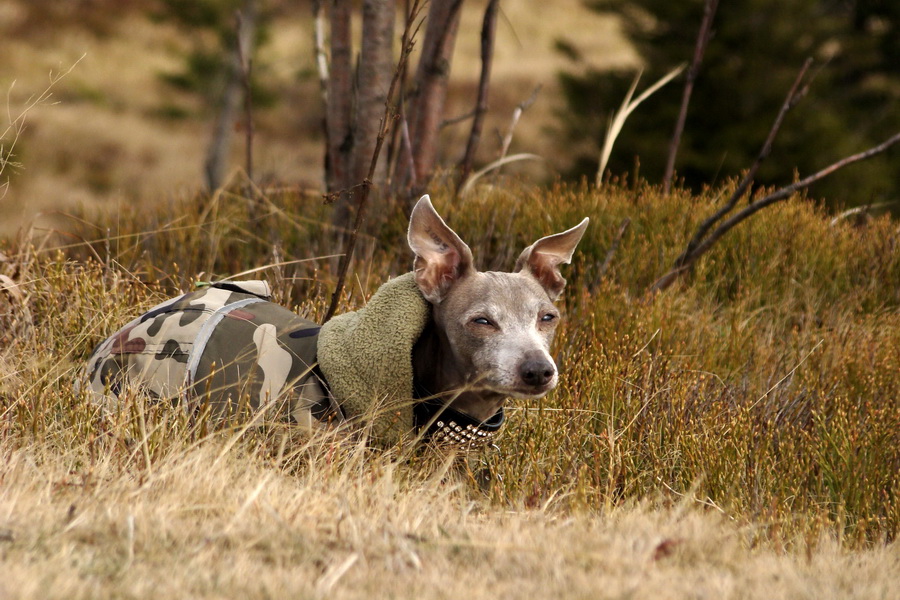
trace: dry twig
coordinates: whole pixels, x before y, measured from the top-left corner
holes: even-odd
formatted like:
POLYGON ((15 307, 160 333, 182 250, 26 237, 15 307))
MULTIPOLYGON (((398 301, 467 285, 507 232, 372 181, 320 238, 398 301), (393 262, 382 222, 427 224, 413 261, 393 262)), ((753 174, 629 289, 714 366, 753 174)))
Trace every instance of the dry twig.
POLYGON ((808 70, 812 63, 812 59, 807 59, 794 82, 786 97, 758 156, 727 202, 717 211, 701 223, 685 250, 676 260, 674 266, 676 268, 682 265, 695 249, 712 226, 732 210, 749 189, 762 162, 770 155, 775 138, 788 111, 795 106, 806 92, 806 86, 801 88, 801 84, 808 70))
POLYGON ((652 292, 660 291, 669 287, 680 275, 684 273, 728 231, 760 210, 787 198, 796 192, 806 188, 834 172, 852 164, 869 158, 885 151, 900 141, 900 132, 880 144, 862 152, 846 157, 803 179, 780 189, 749 205, 719 225, 713 232, 694 248, 692 252, 677 266, 655 282, 651 288, 652 292))
POLYGON ((502 161, 506 156, 512 141, 513 133, 516 126, 523 113, 535 102, 542 86, 538 84, 529 97, 518 105, 514 111, 508 128, 506 134, 502 139, 501 150, 497 161, 502 161))
POLYGON ((457 195, 471 171, 475 155, 481 136, 484 116, 488 108, 488 95, 492 62, 499 0, 490 0, 485 11, 481 35, 481 54, 482 68, 479 83, 477 101, 471 130, 463 160, 460 166, 460 171, 457 186, 457 195))
POLYGON ((686 119, 687 111, 695 81, 699 73, 699 68, 709 41, 714 16, 717 9, 718 0, 705 0, 703 19, 699 30, 692 62, 687 74, 679 114, 674 132, 670 143, 663 181, 663 194, 668 196, 674 172, 674 165, 686 119))

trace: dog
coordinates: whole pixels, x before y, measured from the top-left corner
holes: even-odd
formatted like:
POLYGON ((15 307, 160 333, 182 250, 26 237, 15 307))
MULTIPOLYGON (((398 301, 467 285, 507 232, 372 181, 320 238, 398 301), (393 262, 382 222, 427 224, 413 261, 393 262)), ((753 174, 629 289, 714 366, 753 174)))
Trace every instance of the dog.
POLYGON ((246 407, 252 415, 272 410, 291 421, 313 429, 351 423, 366 423, 374 441, 391 445, 411 435, 437 443, 468 445, 487 443, 503 424, 505 398, 541 398, 558 384, 558 369, 548 351, 561 315, 555 305, 566 284, 558 267, 569 262, 590 221, 586 218, 572 229, 539 239, 521 253, 512 272, 480 272, 474 267, 471 250, 438 214, 426 194, 415 204, 410 217, 407 243, 415 256, 413 271, 383 284, 363 309, 337 316, 322 327, 268 301, 270 293, 265 282, 221 282, 158 305, 97 346, 85 369, 90 396, 108 410, 117 410, 126 390, 136 389, 155 401, 175 400, 191 411, 207 405, 216 417, 228 418, 246 407))

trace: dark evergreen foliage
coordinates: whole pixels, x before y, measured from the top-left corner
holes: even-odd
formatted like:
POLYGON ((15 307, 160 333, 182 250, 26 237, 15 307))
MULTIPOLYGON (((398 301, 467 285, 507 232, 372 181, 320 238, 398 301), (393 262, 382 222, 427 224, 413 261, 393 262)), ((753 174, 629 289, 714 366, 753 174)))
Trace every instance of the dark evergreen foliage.
MULTIPOLYGON (((900 130, 900 3, 890 0, 732 0, 720 3, 713 27, 713 34, 695 87, 676 164, 676 174, 692 189, 735 175, 752 164, 791 85, 806 57, 814 58, 813 79, 806 97, 790 112, 774 144, 773 153, 760 170, 757 181, 764 184, 787 184, 796 174, 807 175, 837 159, 872 146, 900 130)), ((680 63, 691 59, 703 11, 703 0, 609 0, 591 3, 597 10, 618 12, 647 66, 639 91, 680 63)), ((573 147, 594 148, 577 159, 572 175, 592 175, 596 170, 598 151, 610 115, 617 109, 635 73, 605 73, 587 68, 560 74, 568 106, 562 126, 573 147)), ((661 181, 668 147, 677 114, 683 81, 681 77, 652 96, 631 115, 615 146, 609 167, 613 174, 634 170, 635 156, 639 158, 642 176, 653 182, 661 181)), ((896 199, 900 190, 900 158, 896 151, 847 169, 815 186, 810 192, 836 207, 896 199)), ((561 40, 561 44, 577 68, 582 60, 561 40)))

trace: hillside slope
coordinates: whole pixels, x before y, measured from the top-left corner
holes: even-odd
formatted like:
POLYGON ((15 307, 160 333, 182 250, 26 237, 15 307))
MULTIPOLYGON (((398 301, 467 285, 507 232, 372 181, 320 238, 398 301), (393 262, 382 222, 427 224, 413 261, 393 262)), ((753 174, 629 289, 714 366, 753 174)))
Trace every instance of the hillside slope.
MULTIPOLYGON (((196 41, 191 34, 148 17, 150 1, 70 3, 67 10, 44 0, 8 0, 0 10, 0 33, 4 38, 4 59, 0 65, 0 90, 9 94, 3 112, 15 117, 48 86, 48 78, 72 70, 52 88, 52 97, 29 112, 26 126, 16 143, 14 160, 21 165, 0 175, 0 182, 10 177, 9 188, 0 193, 0 234, 11 234, 41 211, 72 210, 73 206, 153 201, 167 195, 191 193, 202 186, 202 163, 212 129, 211 112, 196 99, 167 86, 159 75, 182 70, 185 55, 196 41)), ((525 0, 504 1, 494 64, 495 75, 482 159, 495 158, 498 147, 495 130, 505 131, 513 108, 541 84, 543 92, 518 126, 513 151, 528 151, 551 158, 561 153, 544 129, 552 123, 557 100, 556 73, 564 59, 552 49, 557 38, 564 37, 585 50, 599 66, 632 65, 636 59, 623 40, 615 21, 589 12, 579 0, 558 0, 551 20, 525 0)), ((262 180, 319 190, 322 177, 321 100, 312 57, 312 27, 308 3, 281 5, 271 26, 270 38, 257 60, 266 87, 275 94, 276 105, 256 111, 255 170, 262 180)), ((448 117, 471 112, 480 70, 479 32, 484 1, 465 4, 454 67, 448 117)), ((468 130, 465 124, 446 129, 443 147, 447 161, 459 160, 468 130)), ((237 170, 242 163, 241 135, 234 139, 232 165, 237 170)), ((2 143, 8 147, 15 135, 9 131, 2 143)), ((60 220, 43 218, 42 227, 60 220)), ((547 175, 547 167, 538 167, 538 175, 547 175)))

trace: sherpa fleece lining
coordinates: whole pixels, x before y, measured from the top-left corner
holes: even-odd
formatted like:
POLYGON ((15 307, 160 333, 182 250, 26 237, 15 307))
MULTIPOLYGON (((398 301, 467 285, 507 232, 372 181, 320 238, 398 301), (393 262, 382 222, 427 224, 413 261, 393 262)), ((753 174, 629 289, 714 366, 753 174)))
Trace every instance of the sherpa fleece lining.
POLYGON ((361 419, 364 424, 371 424, 371 432, 376 442, 386 445, 394 444, 414 428, 412 349, 430 319, 430 306, 415 284, 414 273, 410 272, 385 283, 376 292, 364 308, 337 316, 321 327, 317 347, 317 360, 333 394, 348 418, 361 419))

